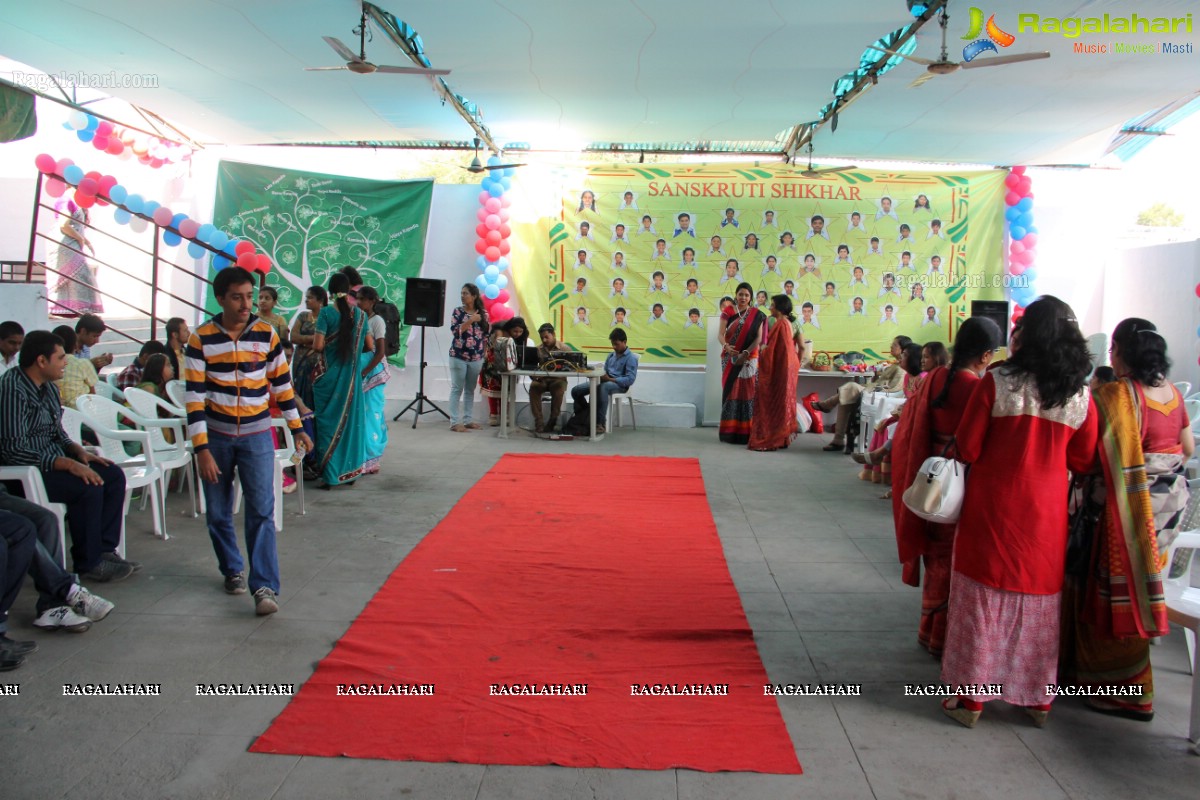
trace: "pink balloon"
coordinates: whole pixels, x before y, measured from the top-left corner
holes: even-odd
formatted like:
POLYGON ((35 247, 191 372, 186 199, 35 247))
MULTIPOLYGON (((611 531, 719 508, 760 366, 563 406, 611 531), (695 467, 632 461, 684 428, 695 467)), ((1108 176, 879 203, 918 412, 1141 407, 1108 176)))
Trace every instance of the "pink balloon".
MULTIPOLYGON (((485 236, 487 242, 492 245, 499 245, 501 238, 499 231, 493 230, 488 230, 485 236)), ((497 259, 488 259, 494 261, 497 259)))
POLYGON ((67 185, 61 180, 52 176, 44 184, 45 190, 47 194, 54 198, 58 198, 62 196, 67 189, 67 185))
POLYGON ((496 246, 487 246, 483 254, 488 261, 493 262, 498 261, 502 254, 500 249, 496 246))
MULTIPOLYGON (((508 240, 502 239, 499 244, 499 252, 501 256, 507 256, 511 250, 511 246, 508 240)), ((490 258, 491 261, 497 261, 498 257, 496 258, 490 258)))
POLYGON ((507 303, 510 298, 510 294, 507 289, 503 289, 499 291, 496 299, 501 303, 507 303))
MULTIPOLYGON (((488 248, 488 244, 485 239, 480 238, 475 244, 475 249, 477 253, 481 255, 485 255, 488 248)), ((488 260, 494 260, 493 258, 488 260)))
POLYGON ((500 198, 502 208, 509 208, 512 202, 511 198, 506 194, 500 198))
POLYGON ((490 230, 496 230, 500 228, 501 220, 497 214, 489 214, 484 221, 485 226, 490 230))
POLYGON ((1010 254, 1015 255, 1019 254, 1025 251, 1026 248, 1022 241, 1013 240, 1010 244, 1010 254))
POLYGON ((484 204, 484 206, 490 214, 496 214, 501 208, 501 201, 497 198, 489 196, 488 200, 484 204))
POLYGON ((1026 166, 1015 166, 1011 168, 1011 172, 1020 176, 1025 175, 1026 171, 1026 166))
POLYGON ((272 265, 271 258, 264 254, 256 254, 256 268, 258 272, 265 274, 270 272, 272 265))
POLYGON ((65 158, 59 160, 56 165, 55 171, 58 175, 62 175, 66 167, 73 165, 74 163, 71 159, 65 158))
POLYGON ((92 178, 88 177, 84 177, 79 183, 76 190, 84 195, 95 196, 99 188, 98 182, 92 178))
POLYGON ((1017 262, 1027 267, 1033 264, 1034 260, 1033 252, 1027 250, 1014 257, 1017 262))
POLYGON ((172 221, 174 215, 170 208, 163 206, 155 210, 153 214, 153 221, 161 227, 168 227, 172 221))
POLYGON ((115 186, 118 182, 114 176, 108 175, 104 175, 99 179, 98 183, 100 191, 104 194, 107 195, 114 185, 115 186))
POLYGON ((1005 202, 1007 206, 1015 206, 1020 202, 1021 198, 1015 191, 1008 191, 1005 196, 1005 202))
POLYGON ((486 236, 488 232, 488 228, 484 224, 480 223, 481 224, 477 225, 475 230, 478 237, 482 239, 486 236))
POLYGON ((482 224, 486 219, 488 215, 487 209, 481 206, 477 211, 477 218, 482 224))
POLYGON ((1021 178, 1022 177, 1010 172, 1004 179, 1005 187, 1015 190, 1019 184, 1021 178))
POLYGON ((478 198, 480 205, 486 207, 487 201, 491 199, 490 193, 485 190, 480 192, 478 198))
POLYGON ((1032 187, 1032 179, 1027 175, 1022 175, 1017 178, 1017 186, 1013 187, 1020 195, 1027 195, 1032 187))
POLYGON ((56 163, 55 159, 48 154, 43 153, 35 157, 35 164, 38 170, 43 173, 52 173, 55 171, 56 163))
POLYGON ((106 120, 101 120, 96 127, 96 136, 102 136, 107 137, 113 132, 113 123, 106 120))
POLYGON ((1015 260, 1010 260, 1009 269, 1009 273, 1016 276, 1022 275, 1027 268, 1025 265, 1019 262, 1015 260))
POLYGON ((106 150, 109 143, 108 137, 97 135, 93 138, 91 143, 96 150, 106 150))
POLYGON ((1027 233, 1021 242, 1025 247, 1025 249, 1032 249, 1036 247, 1038 239, 1038 235, 1034 233, 1027 233))
POLYGON ((189 218, 180 222, 179 229, 181 235, 186 238, 193 239, 197 236, 200 225, 196 220, 189 218))
POLYGON ((503 240, 511 237, 512 230, 510 226, 502 223, 498 229, 503 240))
POLYGON ((508 222, 511 216, 511 212, 506 207, 502 207, 499 213, 499 216, 502 222, 508 222))

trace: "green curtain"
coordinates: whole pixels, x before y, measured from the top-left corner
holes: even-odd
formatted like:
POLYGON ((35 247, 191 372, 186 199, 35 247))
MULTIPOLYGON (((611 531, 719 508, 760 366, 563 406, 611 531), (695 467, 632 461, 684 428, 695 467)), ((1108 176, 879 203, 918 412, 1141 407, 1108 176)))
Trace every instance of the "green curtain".
POLYGON ((0 84, 0 142, 11 142, 27 138, 34 135, 37 129, 37 122, 34 96, 26 92, 11 86, 0 84))

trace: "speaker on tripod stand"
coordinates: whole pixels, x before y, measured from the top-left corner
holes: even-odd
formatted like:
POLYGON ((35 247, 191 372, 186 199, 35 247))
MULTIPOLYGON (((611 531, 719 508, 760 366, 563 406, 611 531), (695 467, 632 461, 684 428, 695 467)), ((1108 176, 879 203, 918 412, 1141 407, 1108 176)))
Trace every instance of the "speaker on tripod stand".
POLYGON ((449 415, 426 396, 424 392, 424 375, 427 364, 425 358, 426 327, 441 327, 444 323, 444 314, 446 287, 446 280, 410 277, 406 281, 405 302, 403 320, 406 325, 420 327, 421 331, 419 379, 418 392, 413 400, 392 419, 396 421, 411 409, 414 413, 413 429, 422 414, 436 412, 449 419, 449 415))

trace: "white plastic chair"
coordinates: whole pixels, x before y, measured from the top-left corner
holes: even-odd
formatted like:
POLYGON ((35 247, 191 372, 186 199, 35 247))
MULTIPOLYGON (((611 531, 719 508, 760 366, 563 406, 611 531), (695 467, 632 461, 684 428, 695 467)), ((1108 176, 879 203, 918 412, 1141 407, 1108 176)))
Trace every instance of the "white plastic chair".
POLYGON ((108 373, 105 377, 105 382, 115 389, 118 388, 117 381, 120 373, 117 369, 108 373))
POLYGON ((1107 364, 1108 348, 1108 335, 1102 332, 1093 334, 1087 337, 1087 346, 1090 354, 1093 367, 1103 366, 1107 364))
POLYGON ((34 466, 0 466, 0 481, 19 481, 22 485, 24 496, 26 500, 52 512, 58 520, 60 545, 59 550, 60 565, 66 570, 66 544, 65 537, 66 527, 66 504, 53 502, 49 500, 40 471, 34 466))
POLYGON ((636 430, 636 420, 635 405, 636 401, 630 391, 626 392, 614 392, 610 397, 607 418, 609 422, 608 430, 612 430, 621 426, 622 417, 621 413, 622 403, 628 408, 633 429, 636 430))
POLYGON ((1191 393, 1192 384, 1187 381, 1180 381, 1174 383, 1175 388, 1178 390, 1181 396, 1187 399, 1191 393))
POLYGON ((91 429, 100 441, 102 454, 123 470, 126 481, 126 492, 120 537, 117 552, 123 559, 126 551, 126 530, 125 517, 128 513, 133 490, 141 488, 148 494, 152 509, 155 534, 164 540, 168 538, 165 528, 165 521, 162 511, 163 505, 159 494, 162 472, 155 462, 148 432, 133 430, 118 430, 106 426, 75 409, 63 408, 62 425, 69 438, 76 442, 82 442, 81 432, 84 427, 91 429), (141 445, 143 456, 129 457, 121 444, 125 441, 132 441, 141 445))
MULTIPOLYGON (((150 435, 157 462, 167 476, 174 469, 185 469, 193 517, 198 516, 196 475, 193 463, 193 448, 186 434, 186 412, 183 408, 164 401, 156 395, 132 386, 124 392, 130 407, 143 419, 161 419, 158 414, 160 409, 171 415, 171 420, 178 422, 173 428, 175 442, 168 442, 161 427, 153 426, 145 428, 150 435)), ((184 490, 181 484, 179 491, 184 490)), ((164 486, 164 497, 167 490, 164 486)))
MULTIPOLYGON (((1200 547, 1200 529, 1193 528, 1179 533, 1168 550, 1167 563, 1167 573, 1162 577, 1169 621, 1184 628, 1185 636, 1192 675, 1192 687, 1190 711, 1189 739, 1193 746, 1193 751, 1200 755, 1200 649, 1195 641, 1200 634, 1200 588, 1190 586, 1191 568, 1195 550, 1200 547)), ((1183 517, 1184 523, 1195 524, 1195 504, 1200 503, 1200 488, 1192 486, 1193 497, 1183 517)))
MULTIPOLYGON (((274 499, 274 522, 277 533, 283 531, 283 473, 287 467, 292 466, 291 455, 296 450, 293 432, 282 418, 272 418, 272 427, 282 431, 284 447, 275 449, 274 499)), ((242 498, 242 489, 239 475, 234 483, 234 493, 233 514, 241 512, 242 498)), ((300 505, 300 514, 305 516, 304 482, 300 469, 298 469, 296 479, 298 487, 297 492, 300 505)))
POLYGON ((95 387, 95 394, 118 403, 123 403, 125 398, 123 392, 114 385, 106 381, 98 381, 95 387))
POLYGON ((186 410, 186 400, 185 395, 186 389, 186 385, 183 380, 176 379, 168 381, 165 388, 168 397, 173 404, 186 410))

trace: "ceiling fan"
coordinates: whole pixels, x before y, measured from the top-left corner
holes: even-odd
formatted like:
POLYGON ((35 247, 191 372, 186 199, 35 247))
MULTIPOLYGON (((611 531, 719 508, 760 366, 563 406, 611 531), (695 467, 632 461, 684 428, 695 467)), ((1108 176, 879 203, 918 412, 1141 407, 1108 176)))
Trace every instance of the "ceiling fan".
POLYGON ((347 62, 344 66, 308 68, 305 71, 326 71, 347 70, 359 74, 385 73, 392 74, 408 74, 437 76, 449 74, 450 70, 421 67, 406 67, 383 65, 377 65, 366 60, 365 53, 365 44, 367 33, 367 15, 364 7, 359 27, 351 32, 358 33, 360 40, 360 50, 358 56, 337 38, 328 36, 322 37, 337 54, 347 62))
POLYGON ((488 171, 526 166, 526 164, 522 163, 510 164, 500 164, 489 166, 484 164, 479 157, 479 148, 482 141, 478 138, 474 138, 474 156, 470 164, 462 167, 468 171, 476 174, 488 171))
POLYGON ((984 58, 976 60, 960 62, 950 61, 948 57, 947 38, 948 15, 944 8, 939 15, 939 24, 941 28, 941 50, 938 60, 931 60, 888 50, 882 50, 890 56, 896 56, 925 66, 927 71, 910 84, 910 88, 918 87, 936 76, 953 73, 959 69, 969 69, 1002 65, 1040 59, 1049 58, 1051 54, 1047 51, 1022 53, 984 58))
POLYGON ((857 169, 857 166, 846 166, 830 167, 815 169, 812 162, 813 154, 813 146, 811 140, 808 145, 808 164, 807 168, 798 174, 808 178, 821 176, 821 175, 837 173, 857 169))

